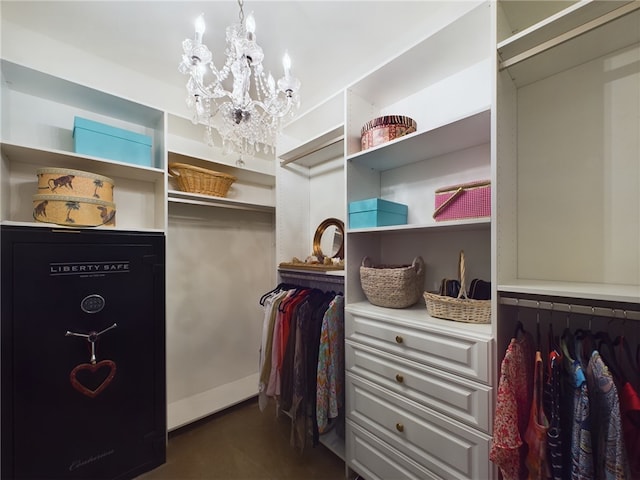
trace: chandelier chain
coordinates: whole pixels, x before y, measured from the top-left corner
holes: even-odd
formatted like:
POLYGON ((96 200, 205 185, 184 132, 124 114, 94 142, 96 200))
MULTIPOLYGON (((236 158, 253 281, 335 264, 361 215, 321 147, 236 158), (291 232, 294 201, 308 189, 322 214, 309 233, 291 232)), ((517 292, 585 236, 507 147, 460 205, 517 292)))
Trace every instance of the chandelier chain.
POLYGON ((242 24, 244 23, 244 14, 243 7, 244 1, 242 0, 238 0, 239 10, 239 23, 242 24))

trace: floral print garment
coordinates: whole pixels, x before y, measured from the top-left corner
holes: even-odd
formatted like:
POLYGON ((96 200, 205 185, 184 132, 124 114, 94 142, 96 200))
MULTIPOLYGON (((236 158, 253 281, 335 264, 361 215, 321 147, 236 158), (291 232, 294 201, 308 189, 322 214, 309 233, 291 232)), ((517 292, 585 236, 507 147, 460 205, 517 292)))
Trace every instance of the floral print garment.
POLYGON ((338 416, 339 409, 343 407, 342 402, 344 387, 344 299, 343 295, 337 295, 331 303, 324 316, 321 330, 320 345, 317 369, 316 414, 316 419, 319 433, 323 433, 327 426, 329 418, 334 418, 338 416))
POLYGON ((489 457, 499 468, 505 480, 513 480, 522 478, 523 460, 522 456, 523 436, 528 422, 529 408, 531 399, 530 384, 527 373, 531 367, 528 351, 531 351, 531 342, 529 337, 525 336, 521 341, 513 337, 502 361, 492 439, 489 457))

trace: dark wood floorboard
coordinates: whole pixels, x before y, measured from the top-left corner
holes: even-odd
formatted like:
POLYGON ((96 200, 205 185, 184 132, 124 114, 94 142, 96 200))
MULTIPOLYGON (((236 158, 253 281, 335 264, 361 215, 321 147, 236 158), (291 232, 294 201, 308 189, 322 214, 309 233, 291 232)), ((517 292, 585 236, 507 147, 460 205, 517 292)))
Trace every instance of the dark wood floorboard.
POLYGON ((250 400, 169 434, 167 450, 167 463, 141 476, 140 480, 214 479, 219 480, 337 480, 345 478, 345 466, 341 459, 322 445, 314 447, 310 444, 302 451, 290 445, 291 421, 286 417, 276 417, 273 402, 263 413, 259 410, 257 400, 250 400))

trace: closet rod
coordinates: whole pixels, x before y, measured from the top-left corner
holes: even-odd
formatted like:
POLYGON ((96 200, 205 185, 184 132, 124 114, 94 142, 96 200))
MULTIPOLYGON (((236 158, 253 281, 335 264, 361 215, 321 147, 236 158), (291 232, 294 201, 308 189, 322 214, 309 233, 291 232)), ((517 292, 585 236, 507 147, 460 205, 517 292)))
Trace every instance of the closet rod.
POLYGON ((280 166, 285 166, 307 156, 311 155, 315 153, 320 152, 336 145, 344 140, 344 135, 341 135, 307 151, 283 160, 281 160, 280 166))
POLYGON ((501 71, 541 53, 597 28, 630 13, 640 8, 640 2, 632 1, 631 2, 619 8, 575 28, 564 33, 539 44, 519 54, 504 60, 499 65, 499 70, 501 71))
POLYGON ((337 284, 344 285, 344 276, 336 275, 328 275, 315 273, 302 274, 279 270, 280 276, 284 279, 295 279, 304 280, 308 282, 315 282, 324 283, 337 284))
POLYGON ((632 320, 636 321, 640 320, 640 311, 615 308, 609 308, 598 306, 578 305, 559 302, 541 301, 508 297, 500 297, 500 304, 519 307, 548 310, 573 314, 578 314, 589 315, 597 317, 608 317, 623 320, 632 320))

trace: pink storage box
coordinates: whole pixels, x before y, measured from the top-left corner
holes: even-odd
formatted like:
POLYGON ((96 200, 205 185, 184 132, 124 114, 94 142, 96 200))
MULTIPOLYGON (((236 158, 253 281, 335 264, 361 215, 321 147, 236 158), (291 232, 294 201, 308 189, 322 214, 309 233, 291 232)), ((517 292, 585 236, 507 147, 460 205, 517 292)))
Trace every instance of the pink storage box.
POLYGON ((417 125, 415 121, 409 117, 400 115, 389 115, 375 118, 364 125, 361 130, 361 150, 365 150, 385 143, 416 131, 417 125))
POLYGON ((491 214, 491 186, 489 180, 485 180, 439 188, 435 193, 435 211, 432 217, 437 221, 463 219, 470 218, 489 217, 491 214))

